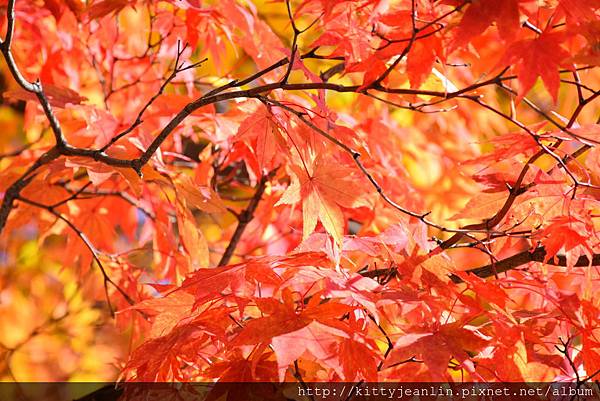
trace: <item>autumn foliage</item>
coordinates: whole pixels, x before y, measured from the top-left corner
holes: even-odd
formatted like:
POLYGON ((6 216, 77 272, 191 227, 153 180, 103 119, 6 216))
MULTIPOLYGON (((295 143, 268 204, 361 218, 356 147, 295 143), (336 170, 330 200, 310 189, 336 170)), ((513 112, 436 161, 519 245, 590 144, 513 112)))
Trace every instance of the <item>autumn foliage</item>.
POLYGON ((600 2, 593 0, 351 0, 218 0, 0 0, 1 67, 0 140, 0 380, 256 381, 587 381, 600 372, 600 55, 600 2))

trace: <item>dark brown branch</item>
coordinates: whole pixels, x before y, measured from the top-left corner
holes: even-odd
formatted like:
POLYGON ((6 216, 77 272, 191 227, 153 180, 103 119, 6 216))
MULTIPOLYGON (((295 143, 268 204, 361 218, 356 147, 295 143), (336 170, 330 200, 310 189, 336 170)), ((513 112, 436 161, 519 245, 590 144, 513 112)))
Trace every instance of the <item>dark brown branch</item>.
POLYGON ((30 167, 30 168, 6 189, 0 208, 0 234, 5 227, 9 214, 13 207, 15 201, 18 197, 20 193, 31 181, 35 175, 35 172, 42 166, 59 157, 60 155, 56 147, 41 155, 30 167))
POLYGON ((262 176, 258 184, 254 195, 245 209, 237 215, 238 220, 238 224, 230 241, 221 259, 218 264, 218 266, 223 266, 228 264, 247 226, 254 217, 254 213, 258 206, 266 187, 267 183, 274 173, 274 171, 270 173, 262 176))
MULTIPOLYGON (((531 262, 538 262, 556 266, 567 266, 567 260, 565 255, 556 255, 544 262, 547 254, 544 247, 539 247, 532 251, 527 250, 487 265, 465 271, 468 274, 472 274, 481 278, 485 278, 492 277, 498 274, 512 270, 531 262)), ((580 256, 575 263, 574 267, 600 266, 600 254, 593 254, 591 263, 587 256, 580 256)), ((388 275, 397 276, 396 270, 388 268, 384 269, 372 270, 360 274, 365 277, 375 278, 388 275)), ((463 283, 462 279, 456 275, 452 274, 449 276, 454 283, 463 283)))
POLYGON ((287 83, 292 70, 298 49, 297 42, 301 31, 298 29, 294 19, 293 14, 291 7, 290 0, 285 0, 289 20, 293 30, 293 36, 291 48, 291 53, 287 67, 284 75, 281 80, 282 83, 287 83))
POLYGON ((14 8, 16 0, 8 0, 6 15, 7 19, 7 31, 4 40, 0 40, 0 49, 5 58, 8 68, 18 84, 25 90, 34 93, 39 89, 34 84, 29 82, 21 73, 11 53, 12 39, 14 34, 15 16, 14 8))
POLYGON ((341 61, 341 63, 336 64, 324 71, 320 73, 320 77, 323 82, 327 82, 331 77, 344 71, 345 67, 345 63, 341 61))
MULTIPOLYGON (((83 149, 73 147, 68 145, 62 150, 64 155, 90 157, 97 161, 113 166, 133 168, 141 176, 141 169, 150 159, 155 152, 171 133, 186 118, 196 110, 202 107, 219 102, 239 98, 253 98, 277 89, 294 91, 299 90, 316 90, 320 89, 336 91, 341 93, 358 92, 359 86, 348 86, 322 82, 298 83, 292 84, 281 82, 277 82, 256 87, 251 89, 220 93, 223 88, 212 91, 185 106, 163 129, 139 158, 128 160, 119 159, 111 157, 99 150, 83 149)), ((387 93, 411 95, 419 95, 437 97, 443 99, 450 99, 460 97, 477 99, 477 96, 470 96, 464 94, 481 87, 501 82, 503 71, 497 76, 454 92, 445 92, 415 89, 395 88, 387 88, 374 83, 370 89, 387 93)), ((288 60, 284 59, 274 64, 270 69, 287 64, 288 60)), ((239 87, 243 83, 232 81, 224 87, 239 87)), ((260 77, 262 73, 257 73, 252 77, 260 77)), ((242 82, 247 84, 247 79, 242 82)))
MULTIPOLYGON (((567 260, 565 255, 557 255, 544 262, 546 255, 546 250, 542 247, 538 247, 532 253, 528 250, 522 252, 501 260, 495 263, 495 269, 497 273, 505 272, 516 268, 530 262, 541 262, 549 265, 560 266, 567 266, 567 260)), ((583 267, 591 265, 596 266, 600 265, 600 254, 593 254, 591 263, 587 256, 580 256, 575 263, 575 267, 583 267)), ((494 272, 491 264, 477 268, 468 270, 467 273, 476 275, 484 278, 494 276, 494 272)), ((455 282, 462 282, 459 277, 453 276, 452 279, 455 282)))
POLYGON ((570 352, 572 337, 568 337, 566 341, 561 337, 558 337, 562 347, 555 345, 556 350, 563 355, 569 364, 571 368, 572 372, 575 376, 577 385, 579 386, 583 383, 579 374, 578 369, 572 357, 570 352))
POLYGON ((0 207, 0 234, 6 223, 9 214, 12 209, 15 200, 19 195, 22 189, 30 182, 32 175, 38 168, 52 160, 56 159, 61 154, 57 150, 63 147, 65 143, 64 137, 59 123, 45 94, 42 87, 41 82, 31 83, 23 76, 16 63, 12 54, 11 49, 15 23, 15 0, 8 0, 6 15, 7 19, 7 31, 4 40, 0 40, 0 51, 3 55, 9 70, 17 83, 26 91, 34 94, 38 99, 51 126, 56 142, 56 146, 36 160, 30 168, 16 181, 9 186, 6 191, 0 207))

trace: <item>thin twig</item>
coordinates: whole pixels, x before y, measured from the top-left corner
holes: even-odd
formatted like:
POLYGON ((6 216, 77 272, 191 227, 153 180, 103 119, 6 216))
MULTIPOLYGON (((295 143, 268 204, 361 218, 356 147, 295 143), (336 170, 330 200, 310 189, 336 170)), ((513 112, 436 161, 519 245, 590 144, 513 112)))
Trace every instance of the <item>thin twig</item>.
POLYGON ((45 205, 19 195, 18 200, 30 205, 43 209, 47 211, 68 225, 82 241, 91 254, 94 260, 98 266, 102 274, 107 300, 111 315, 114 316, 114 313, 108 292, 108 284, 112 285, 125 299, 130 305, 134 305, 135 301, 117 284, 110 278, 98 254, 97 250, 83 232, 75 226, 72 222, 57 211, 50 205, 45 205))

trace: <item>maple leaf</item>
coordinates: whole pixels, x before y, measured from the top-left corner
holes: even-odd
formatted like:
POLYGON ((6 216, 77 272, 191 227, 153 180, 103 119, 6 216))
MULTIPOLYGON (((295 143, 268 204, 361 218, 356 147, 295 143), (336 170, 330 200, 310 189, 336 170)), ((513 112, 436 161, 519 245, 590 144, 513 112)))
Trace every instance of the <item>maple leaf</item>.
POLYGON ((345 325, 333 318, 353 310, 344 306, 330 302, 315 307, 314 297, 309 301, 309 305, 302 313, 308 321, 305 325, 292 331, 288 328, 286 332, 273 337, 271 343, 277 358, 280 381, 284 378, 285 371, 292 363, 307 352, 314 357, 322 364, 335 370, 338 375, 348 381, 354 380, 357 375, 366 378, 374 378, 376 369, 375 365, 379 358, 374 349, 374 344, 367 344, 358 340, 359 336, 350 333, 361 331, 355 327, 345 325), (355 369, 358 364, 362 365, 359 370, 355 369), (337 355, 346 354, 345 358, 337 355))
POLYGON ((232 0, 224 0, 217 3, 220 13, 226 16, 225 21, 232 29, 237 28, 240 32, 236 37, 236 44, 240 45, 248 55, 250 55, 260 68, 265 68, 274 63, 284 54, 281 50, 284 47, 279 38, 272 30, 270 26, 261 19, 257 18, 251 11, 243 7, 232 0), (264 50, 269 48, 269 52, 264 50))
MULTIPOLYGON (((413 356, 425 362, 429 369, 430 375, 430 380, 446 380, 445 372, 447 371, 450 359, 454 358, 461 362, 469 362, 469 354, 478 353, 487 343, 485 337, 481 334, 463 327, 458 323, 444 324, 430 332, 418 332, 405 334, 394 344, 394 348, 387 359, 384 366, 389 367, 398 362, 405 361, 413 356)), ((474 367, 468 363, 464 366, 470 371, 474 367)))
POLYGON ((63 6, 78 16, 83 12, 85 8, 84 4, 75 0, 66 0, 62 2, 58 0, 44 0, 44 6, 49 9, 57 21, 59 21, 64 11, 63 6))
POLYGON ((134 3, 134 0, 103 0, 94 2, 88 7, 87 12, 89 19, 98 19, 103 17, 112 13, 118 12, 124 8, 128 5, 134 3))
POLYGON ((154 338, 163 336, 167 334, 178 324, 184 319, 192 316, 191 312, 195 299, 191 294, 181 291, 175 291, 166 297, 147 299, 133 306, 132 308, 145 312, 147 315, 154 316, 150 333, 150 338, 154 338))
POLYGON ((493 22, 497 22, 501 39, 509 43, 516 35, 517 31, 520 27, 519 14, 519 4, 520 0, 507 0, 503 1, 489 0, 477 0, 469 3, 469 6, 456 30, 453 47, 461 47, 467 44, 475 37, 483 33, 493 22))
POLYGON ((507 293, 493 283, 488 282, 478 277, 461 272, 454 273, 471 286, 478 297, 493 303, 497 305, 501 308, 505 308, 506 304, 509 300, 507 293))
MULTIPOLYGON (((76 204, 69 204, 70 213, 74 216, 73 221, 76 226, 88 235, 90 239, 93 243, 106 249, 110 249, 115 246, 112 240, 116 234, 116 229, 115 218, 119 220, 119 216, 111 215, 110 210, 111 209, 106 200, 88 199, 90 200, 81 200, 76 204)), ((77 244, 77 246, 83 246, 80 240, 76 237, 74 232, 70 232, 73 236, 73 244, 77 244)), ((84 247, 82 249, 81 254, 90 254, 84 247)))
POLYGON ((279 149, 285 148, 285 143, 279 132, 279 127, 272 112, 266 106, 260 105, 256 112, 252 114, 241 123, 235 139, 246 142, 253 152, 261 172, 257 172, 263 174, 274 169, 276 158, 279 149))
POLYGON ((299 330, 315 321, 335 328, 341 326, 337 318, 357 308, 335 302, 328 302, 320 304, 320 294, 313 295, 304 309, 298 313, 293 299, 293 293, 286 287, 283 291, 283 303, 273 299, 261 298, 255 298, 254 301, 262 312, 269 315, 250 320, 231 343, 235 345, 241 345, 265 343, 276 337, 299 330))
POLYGON ((344 380, 348 381, 365 380, 369 382, 373 382, 377 381, 377 365, 381 358, 373 348, 363 342, 346 337, 339 340, 338 353, 341 365, 343 369, 343 374, 344 380))
MULTIPOLYGON (((231 294, 237 297, 250 297, 254 296, 256 287, 260 285, 263 289, 272 288, 276 288, 283 282, 283 278, 275 271, 276 264, 276 258, 270 257, 265 257, 246 261, 246 262, 234 265, 202 269, 196 271, 185 279, 181 286, 181 289, 193 295, 196 300, 196 305, 202 304, 213 298, 217 298, 227 294, 231 294)), ((291 258, 287 258, 288 262, 290 266, 295 265, 291 258)), ((302 255, 300 255, 299 263, 302 263, 302 255)))
POLYGON ((464 209, 464 210, 451 217, 451 220, 456 220, 468 218, 475 219, 483 219, 489 217, 489 211, 501 207, 505 202, 506 198, 506 194, 501 192, 495 192, 493 193, 483 193, 479 196, 471 199, 467 204, 464 209))
POLYGON ((339 302, 347 304, 360 306, 367 310, 377 322, 379 314, 376 307, 377 297, 377 292, 380 288, 379 284, 373 280, 356 274, 349 275, 347 278, 332 274, 328 278, 325 284, 325 294, 334 298, 339 299, 339 302))
MULTIPOLYGON (((239 349, 233 349, 227 361, 214 363, 204 371, 207 376, 217 378, 219 383, 212 390, 207 400, 223 400, 219 397, 226 393, 229 400, 237 400, 248 397, 248 390, 238 386, 232 386, 230 387, 224 384, 231 382, 235 383, 257 381, 271 381, 276 375, 277 370, 275 361, 272 360, 272 356, 268 353, 258 353, 258 355, 251 358, 245 358, 239 349)), ((257 388, 253 388, 253 392, 257 390, 257 388)))
POLYGON ((313 233, 298 246, 295 250, 297 252, 322 252, 326 254, 330 260, 339 265, 342 256, 351 260, 350 253, 357 252, 375 257, 376 256, 388 253, 398 253, 402 251, 408 243, 407 231, 399 225, 393 225, 377 236, 344 236, 343 243, 341 249, 335 247, 330 236, 324 233, 313 233))
MULTIPOLYGON (((200 41, 205 44, 205 49, 202 53, 204 56, 207 52, 214 59, 217 66, 221 65, 223 58, 226 53, 225 42, 233 43, 232 38, 232 34, 225 24, 223 15, 216 10, 198 7, 193 8, 191 7, 186 10, 186 15, 187 41, 195 46, 200 41), (225 33, 225 41, 219 34, 219 30, 225 33)), ((182 2, 178 1, 177 5, 181 7, 182 2)))
MULTIPOLYGON (((598 52, 597 45, 600 41, 600 21, 596 20, 593 20, 578 25, 574 33, 578 33, 585 37, 587 41, 587 45, 578 53, 572 57, 569 61, 578 64, 600 65, 600 52, 598 52)), ((580 24, 581 20, 577 19, 577 23, 580 24)))
POLYGON ((373 48, 372 46, 373 38, 369 31, 366 27, 359 23, 360 14, 356 13, 356 8, 352 6, 340 9, 340 13, 336 14, 336 18, 332 18, 327 21, 327 28, 311 45, 311 47, 319 46, 326 47, 332 46, 334 49, 327 57, 343 56, 348 66, 365 61, 373 54, 373 48))
POLYGON ((363 61, 351 64, 346 68, 346 73, 357 72, 363 72, 364 70, 363 84, 361 85, 361 89, 368 88, 368 86, 378 79, 387 69, 385 62, 381 60, 378 56, 374 55, 363 61))
MULTIPOLYGON (((307 351, 322 362, 334 369, 338 368, 336 345, 341 337, 349 337, 346 325, 339 321, 339 317, 347 313, 351 313, 355 308, 332 301, 321 303, 321 294, 316 294, 311 297, 306 306, 299 313, 296 309, 291 291, 286 288, 283 292, 283 302, 265 298, 256 298, 255 302, 265 316, 253 319, 245 323, 244 328, 231 342, 231 346, 250 345, 271 345, 275 351, 278 363, 278 368, 280 380, 284 377, 285 371, 290 364, 307 351)), ((340 368, 339 375, 344 375, 340 368)))
POLYGON ((302 201, 303 213, 303 233, 304 239, 315 230, 318 219, 327 231, 340 246, 343 240, 344 218, 341 207, 352 208, 365 205, 362 196, 364 189, 354 178, 354 171, 342 165, 326 161, 324 157, 319 154, 314 158, 310 164, 302 166, 292 165, 293 177, 292 182, 276 205, 286 204, 292 205, 302 201))
POLYGON ((595 0, 580 0, 576 1, 570 0, 560 0, 557 9, 564 13, 566 17, 567 24, 574 25, 584 24, 589 21, 597 21, 597 15, 596 10, 600 9, 600 5, 595 0))
POLYGON ((518 77, 519 85, 518 96, 517 100, 520 101, 533 86, 537 77, 541 77, 542 81, 556 103, 558 99, 558 92, 560 81, 559 70, 561 66, 572 67, 565 63, 569 57, 569 53, 560 45, 566 40, 566 34, 563 32, 556 32, 544 31, 537 37, 533 39, 527 39, 518 41, 511 44, 506 51, 506 53, 500 63, 502 65, 514 65, 518 77))
POLYGON ((337 346, 341 339, 350 336, 345 332, 335 328, 329 327, 316 321, 313 321, 295 331, 287 332, 273 338, 272 342, 272 346, 276 354, 280 381, 284 379, 285 370, 296 360, 307 351, 321 363, 334 369, 338 369, 340 376, 343 376, 343 371, 338 367, 340 366, 337 360, 337 346))
POLYGON ((407 40, 412 37, 412 16, 410 10, 400 10, 385 15, 378 19, 378 23, 379 31, 385 38, 376 55, 384 60, 391 58, 408 50, 406 69, 411 87, 416 88, 420 86, 431 72, 437 56, 442 58, 444 52, 442 46, 441 38, 436 29, 432 26, 422 28, 417 35, 418 40, 411 41, 407 40))
MULTIPOLYGON (((592 235, 590 234, 591 226, 573 216, 558 216, 550 220, 550 224, 543 228, 536 236, 540 239, 546 250, 545 262, 552 258, 562 249, 568 254, 573 249, 581 246, 587 253, 592 254, 593 252, 588 242, 592 235)), ((569 265, 573 265, 575 261, 570 261, 569 265)))
MULTIPOLYGON (((435 35, 432 35, 416 42, 411 49, 407 58, 407 71, 411 87, 418 88, 425 80, 431 72, 435 62, 436 56, 442 54, 441 41, 439 37, 435 35)), ((426 31, 421 35, 427 35, 426 31)))
POLYGON ((207 266, 209 262, 209 254, 208 245, 202 231, 197 227, 195 219, 191 212, 184 206, 178 202, 177 209, 177 219, 179 232, 182 243, 186 251, 191 258, 192 262, 197 266, 207 266))
POLYGON ((582 313, 577 315, 582 316, 584 321, 582 332, 582 357, 584 366, 587 372, 596 372, 600 370, 600 341, 598 341, 597 332, 598 332, 597 319, 599 312, 597 305, 587 300, 581 299, 582 313))
POLYGON ((163 381, 178 380, 185 381, 185 373, 182 367, 182 360, 193 360, 198 354, 198 350, 205 349, 210 342, 219 339, 223 340, 225 333, 225 325, 229 324, 227 318, 229 311, 225 308, 213 308, 192 319, 176 325, 165 335, 147 340, 131 354, 125 368, 125 372, 131 372, 140 381, 163 381))
MULTIPOLYGON (((509 133, 497 136, 490 140, 490 143, 494 145, 494 151, 488 154, 483 155, 469 161, 468 163, 479 163, 483 164, 493 161, 497 162, 503 160, 511 158, 517 155, 522 154, 529 156, 535 153, 538 149, 538 145, 535 140, 530 134, 524 131, 518 131, 520 132, 509 133)), ((532 126, 528 128, 534 132, 538 131, 545 123, 532 126)))

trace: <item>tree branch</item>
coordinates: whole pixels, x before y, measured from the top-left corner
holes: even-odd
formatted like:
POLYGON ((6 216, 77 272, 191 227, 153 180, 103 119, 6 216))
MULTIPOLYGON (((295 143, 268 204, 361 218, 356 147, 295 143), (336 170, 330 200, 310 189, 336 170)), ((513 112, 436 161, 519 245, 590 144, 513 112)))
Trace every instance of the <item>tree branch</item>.
POLYGON ((270 173, 263 175, 259 182, 254 195, 245 210, 238 215, 238 224, 230 241, 221 259, 218 264, 218 266, 223 266, 228 264, 248 224, 254 217, 254 213, 258 206, 266 187, 266 183, 271 179, 275 172, 275 170, 270 173))
MULTIPOLYGON (((539 247, 532 251, 528 250, 524 251, 481 267, 466 270, 465 273, 474 275, 483 278, 493 277, 498 274, 512 270, 531 262, 538 262, 556 266, 567 266, 567 259, 565 255, 557 255, 545 261, 547 253, 544 247, 539 247)), ((384 276, 389 276, 393 277, 397 276, 397 270, 393 268, 365 271, 361 275, 365 277, 376 278, 384 276)), ((600 266, 600 254, 594 254, 591 261, 584 255, 579 257, 574 266, 576 267, 595 266, 600 266)), ((454 283, 460 283, 464 282, 459 276, 452 274, 449 276, 454 283)))
MULTIPOLYGON (((468 270, 467 273, 475 275, 479 277, 485 278, 493 276, 497 273, 505 272, 516 268, 530 262, 538 262, 556 266, 567 266, 567 259, 565 255, 556 255, 545 262, 547 254, 544 247, 538 247, 532 252, 528 250, 521 252, 509 257, 496 262, 493 267, 491 264, 477 268, 468 270)), ((581 255, 575 263, 574 267, 596 266, 600 266, 600 254, 593 254, 591 262, 586 255, 581 255)), ((456 275, 451 278, 455 282, 463 282, 456 275)))

